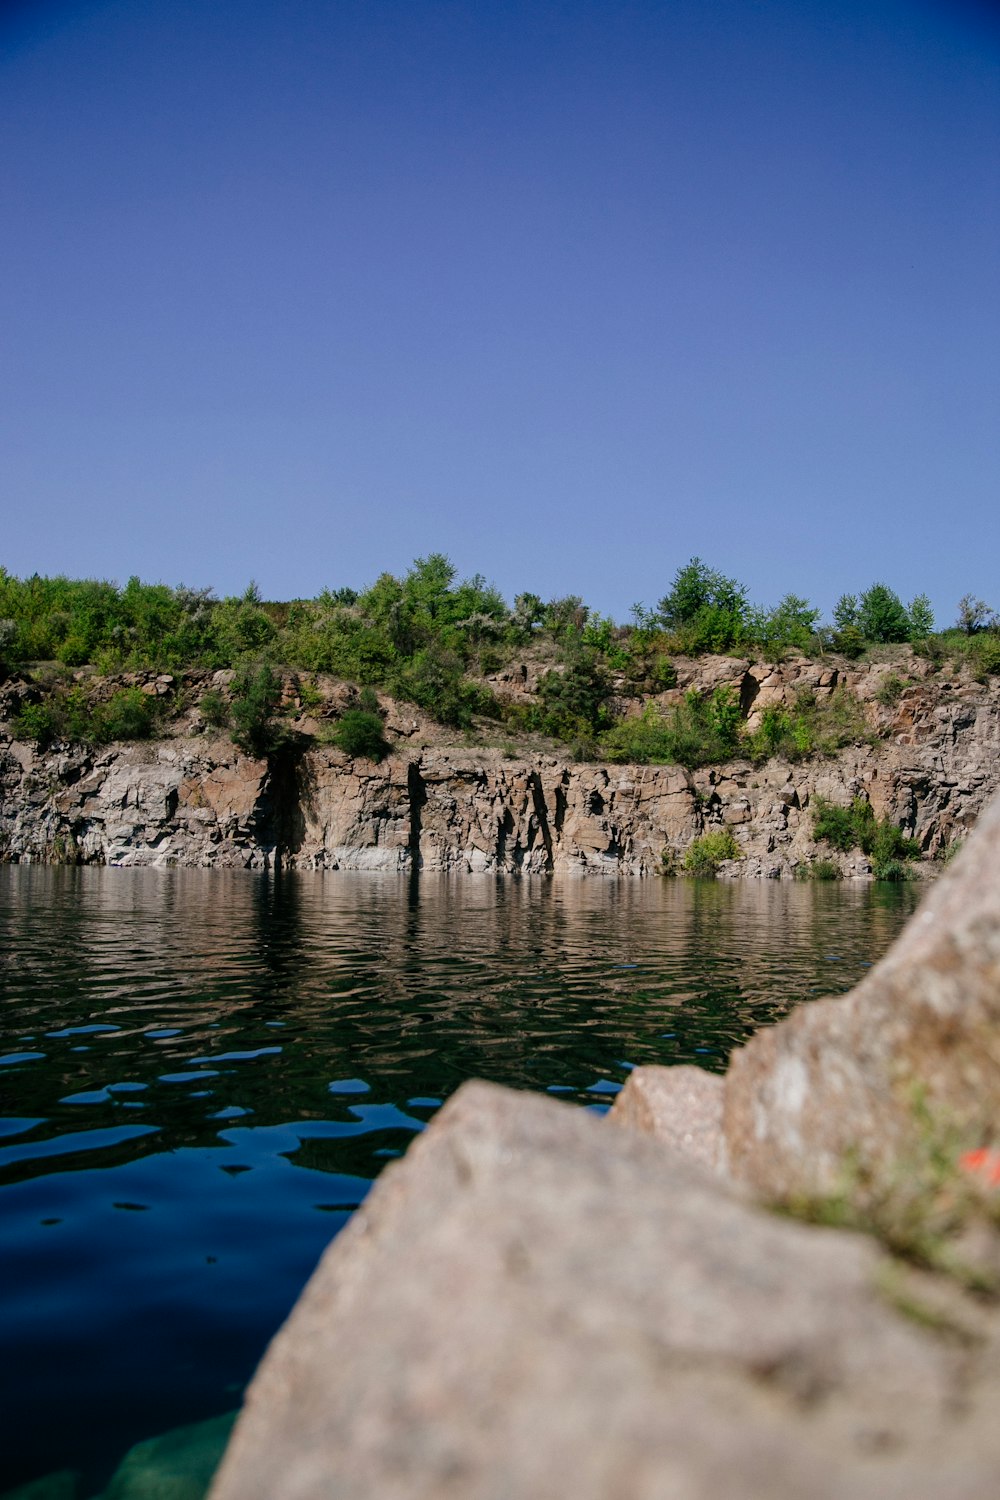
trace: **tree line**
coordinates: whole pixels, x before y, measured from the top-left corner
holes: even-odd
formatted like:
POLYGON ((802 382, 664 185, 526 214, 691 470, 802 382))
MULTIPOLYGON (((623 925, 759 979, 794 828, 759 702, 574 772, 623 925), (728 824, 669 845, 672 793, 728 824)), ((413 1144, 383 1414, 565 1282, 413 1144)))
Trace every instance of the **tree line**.
MULTIPOLYGON (((968 595, 960 601, 955 625, 938 632, 926 594, 907 602, 880 581, 839 599, 829 624, 807 600, 790 592, 771 609, 752 604, 745 586, 695 558, 677 569, 670 587, 653 609, 637 604, 624 625, 591 609, 576 595, 545 601, 534 592, 519 593, 511 606, 481 574, 462 580, 447 557, 437 553, 416 560, 402 578, 383 572, 368 589, 325 589, 314 599, 268 603, 252 583, 241 595, 218 599, 211 590, 143 583, 133 576, 123 588, 113 582, 38 576, 18 578, 0 568, 0 673, 45 662, 69 669, 87 666, 106 676, 124 671, 236 670, 246 698, 273 699, 276 667, 333 676, 413 702, 444 723, 467 727, 477 715, 504 717, 512 728, 540 732, 570 743, 606 740, 605 750, 635 759, 642 747, 613 741, 628 736, 613 716, 613 692, 657 693, 676 681, 673 657, 717 652, 768 656, 792 650, 814 655, 835 651, 856 659, 875 646, 907 642, 931 657, 965 652, 977 676, 1000 671, 1000 621, 987 603, 968 595), (508 660, 531 647, 548 663, 533 705, 499 710, 487 681, 508 660)), ((647 724, 649 758, 679 758, 685 744, 713 742, 719 751, 733 743, 733 706, 706 701, 689 705, 687 724, 676 723, 667 745, 662 724, 647 724)), ((150 718, 147 706, 123 698, 111 712, 105 707, 103 737, 150 718)), ((803 749, 814 732, 803 721, 795 731, 803 749)))

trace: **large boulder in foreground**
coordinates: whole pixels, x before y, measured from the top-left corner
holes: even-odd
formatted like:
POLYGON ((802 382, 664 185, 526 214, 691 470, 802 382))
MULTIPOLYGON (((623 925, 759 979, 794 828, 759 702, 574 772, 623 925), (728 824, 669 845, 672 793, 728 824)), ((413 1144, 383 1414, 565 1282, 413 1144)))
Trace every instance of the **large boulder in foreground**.
POLYGON ((901 1316, 877 1287, 882 1256, 869 1240, 770 1216, 648 1139, 553 1100, 476 1083, 465 1085, 399 1163, 389 1167, 330 1249, 259 1367, 210 1500, 620 1500, 801 1500, 982 1499, 1000 1474, 1000 1436, 994 1418, 996 1389, 977 1397, 973 1354, 901 1316))
POLYGON ((1000 1122, 1000 800, 992 802, 960 856, 931 890, 889 954, 850 995, 803 1005, 780 1024, 760 1032, 732 1058, 725 1085, 724 1126, 730 1170, 759 1193, 773 1200, 826 1194, 844 1185, 845 1171, 883 1190, 937 1139, 951 1138, 969 1147, 995 1144, 1000 1122))
POLYGON ((609 1122, 643 1133, 692 1161, 724 1176, 727 1166, 723 1131, 724 1079, 692 1065, 663 1066, 647 1065, 633 1069, 609 1114, 609 1122))

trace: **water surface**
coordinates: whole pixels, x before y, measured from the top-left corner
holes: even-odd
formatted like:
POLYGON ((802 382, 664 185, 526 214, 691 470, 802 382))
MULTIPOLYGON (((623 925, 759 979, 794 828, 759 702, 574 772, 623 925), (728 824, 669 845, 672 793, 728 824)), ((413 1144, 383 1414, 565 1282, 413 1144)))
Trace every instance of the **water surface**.
POLYGON ((635 1064, 692 1062, 721 1071, 731 1048, 805 999, 850 988, 893 939, 916 902, 913 888, 827 885, 283 873, 16 868, 0 868, 0 1361, 5 1438, 0 1453, 0 1488, 67 1466, 81 1472, 80 1495, 95 1494, 133 1441, 233 1408, 260 1354, 328 1242, 378 1174, 464 1079, 476 1075, 604 1110, 635 1064))

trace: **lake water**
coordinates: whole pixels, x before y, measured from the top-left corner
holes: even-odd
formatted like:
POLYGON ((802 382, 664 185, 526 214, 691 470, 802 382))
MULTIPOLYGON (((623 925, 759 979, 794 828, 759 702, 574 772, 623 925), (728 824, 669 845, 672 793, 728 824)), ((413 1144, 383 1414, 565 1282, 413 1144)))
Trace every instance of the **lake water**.
POLYGON ((474 1075, 604 1110, 634 1064, 691 1062, 721 1071, 730 1049, 801 1001, 850 988, 892 941, 917 901, 913 887, 335 874, 283 874, 0 867, 0 1136, 0 1489, 67 1467, 79 1471, 79 1496, 96 1495, 127 1448, 140 1439, 234 1408, 269 1337, 287 1312, 323 1249, 379 1173, 463 1080, 474 1075))

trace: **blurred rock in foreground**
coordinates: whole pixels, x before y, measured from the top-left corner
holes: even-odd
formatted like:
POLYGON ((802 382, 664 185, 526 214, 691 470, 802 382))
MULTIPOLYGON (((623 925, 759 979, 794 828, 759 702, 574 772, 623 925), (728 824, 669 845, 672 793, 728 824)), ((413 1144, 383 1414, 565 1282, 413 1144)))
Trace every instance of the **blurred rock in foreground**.
POLYGON ((962 853, 930 891, 891 951, 849 995, 803 1005, 777 1026, 760 1031, 732 1058, 725 1085, 724 1128, 732 1174, 772 1200, 834 1191, 848 1163, 856 1176, 884 1189, 931 1145, 951 1135, 971 1147, 990 1144, 1000 1125, 1000 797, 986 811, 962 853))
POLYGON ((390 1167, 325 1257, 258 1370, 211 1494, 213 1500, 794 1500, 977 1500, 1000 1494, 1000 1262, 997 1257, 1000 1172, 1000 801, 882 964, 850 996, 807 1005, 736 1053, 725 1081, 700 1078, 690 1070, 637 1070, 614 1108, 619 1129, 571 1106, 478 1083, 465 1084, 399 1164, 390 1167), (948 1274, 932 1274, 891 1259, 875 1239, 780 1218, 751 1200, 751 1190, 766 1200, 822 1201, 948 1274), (963 1148, 997 1180, 989 1191, 962 1179, 963 1148), (968 1292, 975 1280, 995 1286, 993 1299, 968 1292))
POLYGON ((502 1500, 608 1500, 626 1496, 702 1500, 851 1497, 974 1500, 993 1492, 1000 1461, 993 1381, 974 1394, 982 1356, 901 1316, 878 1288, 882 1253, 860 1237, 785 1221, 737 1199, 715 1180, 639 1135, 544 1098, 473 1082, 463 1087, 399 1164, 389 1168, 324 1258, 254 1379, 211 1500, 502 1500))

